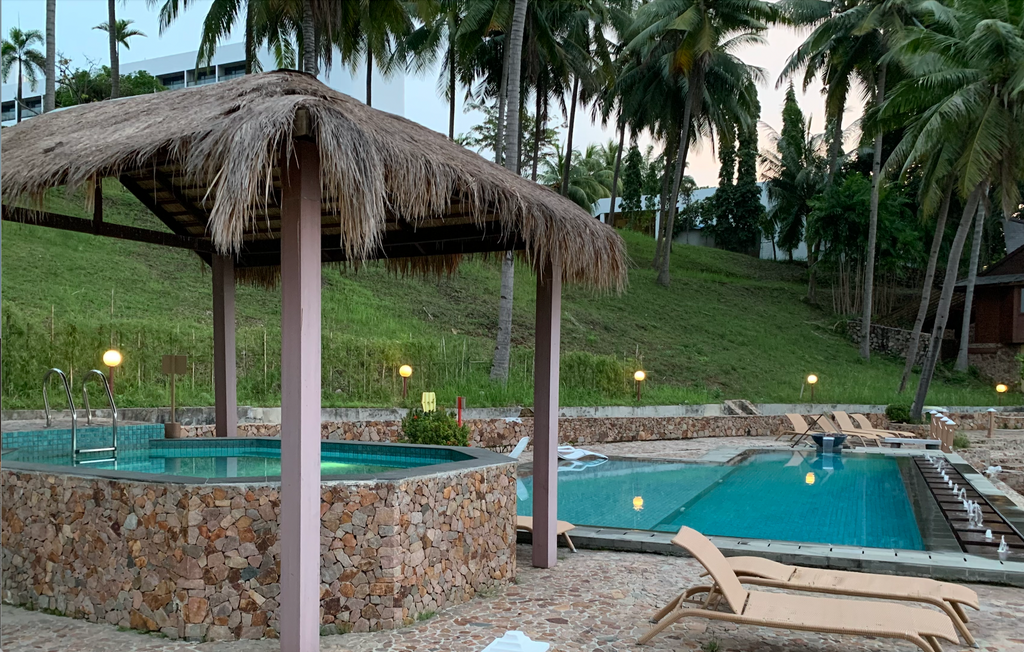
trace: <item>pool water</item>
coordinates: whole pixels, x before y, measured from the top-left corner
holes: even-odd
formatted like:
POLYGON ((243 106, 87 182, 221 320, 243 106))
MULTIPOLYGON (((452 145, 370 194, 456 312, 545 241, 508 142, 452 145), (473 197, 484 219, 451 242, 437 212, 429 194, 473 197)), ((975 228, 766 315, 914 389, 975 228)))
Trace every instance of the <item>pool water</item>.
MULTIPOLYGON (((871 547, 923 550, 924 545, 897 460, 888 456, 845 453, 827 460, 813 451, 751 452, 737 463, 714 464, 614 458, 605 463, 577 470, 580 465, 560 467, 558 477, 558 519, 580 525, 673 532, 685 525, 710 535, 871 547)), ((532 477, 521 479, 518 515, 532 516, 532 477)))
MULTIPOLYGON (((72 458, 69 448, 19 449, 5 455, 5 460, 57 466, 153 474, 222 479, 229 478, 277 478, 281 474, 280 441, 275 439, 235 439, 149 440, 140 445, 120 450, 115 460, 107 453, 83 454, 76 460, 72 458)), ((451 449, 394 445, 366 444, 350 442, 322 442, 320 470, 322 476, 377 474, 392 471, 470 459, 467 455, 451 449)))

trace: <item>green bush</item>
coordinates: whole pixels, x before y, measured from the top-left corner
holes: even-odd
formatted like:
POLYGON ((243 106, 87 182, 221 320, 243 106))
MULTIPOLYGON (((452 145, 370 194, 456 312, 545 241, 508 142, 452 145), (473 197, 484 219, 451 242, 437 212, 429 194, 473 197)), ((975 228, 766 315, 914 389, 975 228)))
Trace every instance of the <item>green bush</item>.
POLYGON ((953 442, 953 449, 965 449, 970 448, 971 444, 970 440, 967 435, 962 433, 959 433, 955 435, 953 442))
POLYGON ((415 444, 453 446, 468 446, 469 429, 465 426, 459 426, 455 417, 443 409, 438 409, 431 412, 424 412, 420 407, 411 410, 403 420, 402 425, 403 432, 407 441, 415 444))
POLYGON ((911 421, 910 406, 905 404, 889 404, 885 410, 885 415, 890 422, 897 423, 910 423, 911 421))

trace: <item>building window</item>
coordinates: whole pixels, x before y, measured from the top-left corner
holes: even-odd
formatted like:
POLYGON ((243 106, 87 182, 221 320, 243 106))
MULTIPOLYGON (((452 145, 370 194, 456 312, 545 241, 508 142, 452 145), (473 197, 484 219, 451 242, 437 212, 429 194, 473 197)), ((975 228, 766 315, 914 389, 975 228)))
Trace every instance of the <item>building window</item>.
POLYGON ((185 72, 180 72, 178 73, 170 74, 158 76, 157 78, 162 85, 169 90, 173 90, 180 89, 185 87, 185 72))
POLYGON ((23 119, 29 117, 42 114, 42 98, 39 96, 31 98, 24 98, 23 119))
POLYGON ((9 121, 16 120, 15 101, 2 102, 2 115, 0 115, 0 120, 5 121, 9 121))
POLYGON ((244 76, 246 65, 244 61, 221 65, 218 80, 221 81, 225 81, 238 78, 244 76))
POLYGON ((188 86, 210 84, 217 81, 216 68, 212 67, 208 67, 197 71, 188 71, 188 86))

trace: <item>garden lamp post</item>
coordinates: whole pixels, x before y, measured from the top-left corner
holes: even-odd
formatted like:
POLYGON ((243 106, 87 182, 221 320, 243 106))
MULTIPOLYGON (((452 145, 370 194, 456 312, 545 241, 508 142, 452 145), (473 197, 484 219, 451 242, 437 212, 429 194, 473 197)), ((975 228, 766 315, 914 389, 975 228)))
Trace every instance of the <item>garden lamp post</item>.
POLYGON ((404 400, 407 396, 408 380, 414 371, 410 365, 402 365, 399 370, 399 374, 403 379, 403 392, 402 397, 404 400))
POLYGON ((814 374, 809 374, 806 379, 807 384, 810 385, 811 391, 810 399, 813 404, 814 401, 814 394, 815 386, 818 381, 818 377, 814 374))
POLYGON ((102 355, 102 361, 108 368, 108 382, 111 395, 114 395, 114 384, 115 368, 121 364, 123 359, 121 353, 115 349, 109 349, 102 355))
POLYGON ((1008 390, 1008 386, 1004 383, 1000 383, 996 385, 995 389, 997 393, 998 397, 998 404, 1001 405, 1003 396, 1008 390))
POLYGON ((634 374, 634 378, 636 386, 636 399, 638 403, 641 401, 641 390, 642 384, 646 377, 646 373, 642 370, 637 370, 634 374))

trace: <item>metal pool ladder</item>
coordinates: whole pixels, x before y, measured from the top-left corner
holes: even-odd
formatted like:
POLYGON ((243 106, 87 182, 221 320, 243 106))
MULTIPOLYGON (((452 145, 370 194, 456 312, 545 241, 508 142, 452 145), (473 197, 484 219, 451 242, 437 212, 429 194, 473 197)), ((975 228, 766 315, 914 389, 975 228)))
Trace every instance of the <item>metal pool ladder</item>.
POLYGON ((76 435, 77 427, 77 414, 73 402, 69 383, 66 376, 63 371, 57 368, 50 368, 44 375, 42 383, 42 389, 46 427, 49 428, 52 424, 47 393, 47 382, 52 375, 56 374, 61 378, 68 402, 72 425, 71 428, 73 442, 76 435))
POLYGON ((111 453, 111 457, 106 459, 86 460, 80 463, 94 463, 116 461, 117 451, 117 411, 107 378, 101 371, 94 369, 86 373, 82 386, 83 402, 87 419, 87 424, 91 426, 91 411, 88 398, 87 387, 90 378, 98 377, 105 391, 111 409, 112 429, 112 446, 89 449, 77 449, 76 431, 73 427, 72 436, 72 447, 76 461, 79 454, 88 453, 102 453, 107 452, 111 453))

